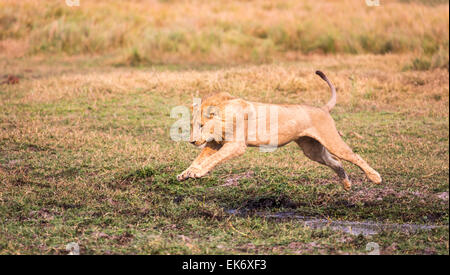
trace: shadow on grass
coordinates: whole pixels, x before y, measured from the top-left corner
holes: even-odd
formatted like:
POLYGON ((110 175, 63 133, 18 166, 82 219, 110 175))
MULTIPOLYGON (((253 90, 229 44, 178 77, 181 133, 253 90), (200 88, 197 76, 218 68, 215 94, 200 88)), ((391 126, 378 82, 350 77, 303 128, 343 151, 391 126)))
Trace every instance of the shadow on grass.
MULTIPOLYGON (((379 188, 366 184, 362 178, 355 181, 355 185, 351 192, 342 191, 333 179, 327 180, 320 178, 309 178, 297 175, 289 176, 287 172, 279 171, 275 174, 273 170, 261 171, 257 170, 248 177, 239 177, 249 172, 235 172, 221 176, 216 174, 224 171, 216 171, 210 176, 205 178, 180 182, 176 181, 176 174, 182 170, 183 164, 174 164, 170 163, 140 168, 118 176, 114 181, 109 183, 109 188, 125 190, 133 188, 140 193, 145 194, 151 192, 168 204, 164 207, 177 208, 190 208, 188 216, 195 216, 204 210, 203 205, 208 204, 212 212, 218 211, 226 213, 231 210, 235 210, 251 212, 265 211, 276 212, 288 210, 302 216, 351 220, 363 220, 409 222, 426 224, 431 222, 444 223, 448 214, 448 208, 438 199, 431 194, 418 194, 386 186, 379 188), (229 178, 240 178, 237 182, 230 183, 229 178)), ((202 216, 213 216, 216 214, 207 214, 202 216)))

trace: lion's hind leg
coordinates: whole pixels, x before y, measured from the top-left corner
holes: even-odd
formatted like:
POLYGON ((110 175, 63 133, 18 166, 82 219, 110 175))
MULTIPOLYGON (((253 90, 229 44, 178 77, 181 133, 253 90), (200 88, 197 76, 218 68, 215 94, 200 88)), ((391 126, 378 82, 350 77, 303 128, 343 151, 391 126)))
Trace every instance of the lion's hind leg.
POLYGON ((345 190, 350 190, 351 186, 351 182, 348 177, 348 176, 343 167, 341 162, 332 155, 329 152, 324 146, 314 139, 309 137, 300 137, 296 142, 302 149, 305 155, 312 160, 327 166, 334 170, 340 179, 342 183, 345 190))
POLYGON ((339 134, 335 128, 325 127, 322 125, 321 129, 316 129, 307 134, 312 137, 322 144, 332 155, 342 160, 345 160, 352 163, 360 168, 373 183, 378 184, 382 183, 382 179, 379 173, 375 170, 363 159, 357 154, 353 152, 351 148, 344 142, 339 134))

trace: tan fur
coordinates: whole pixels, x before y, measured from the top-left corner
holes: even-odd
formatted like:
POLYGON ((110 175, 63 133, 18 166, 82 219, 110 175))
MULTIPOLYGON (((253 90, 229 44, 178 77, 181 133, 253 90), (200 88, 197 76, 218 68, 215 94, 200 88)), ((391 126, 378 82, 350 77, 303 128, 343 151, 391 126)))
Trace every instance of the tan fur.
MULTIPOLYGON (((258 108, 267 108, 269 113, 270 107, 275 108, 278 113, 278 119, 277 146, 283 146, 294 141, 301 147, 306 156, 313 160, 330 167, 336 172, 346 190, 350 189, 351 183, 341 164, 340 159, 348 161, 360 167, 371 181, 377 184, 382 182, 380 175, 363 160, 359 155, 355 154, 339 135, 329 111, 335 105, 332 101, 322 108, 300 105, 277 105, 246 101, 242 99, 234 97, 227 93, 219 93, 205 99, 202 103, 201 108, 202 114, 207 113, 199 118, 192 120, 203 125, 211 124, 219 125, 222 129, 218 135, 206 130, 202 130, 200 136, 194 137, 191 133, 191 142, 197 146, 204 146, 201 153, 186 170, 176 177, 179 181, 191 178, 199 178, 204 176, 218 164, 229 159, 243 154, 247 146, 255 147, 267 144, 270 137, 257 132, 256 140, 250 141, 248 137, 248 119, 256 118, 257 123, 262 123, 254 110, 258 108), (235 138, 231 140, 224 141, 227 131, 236 130, 235 120, 231 120, 232 125, 220 124, 226 116, 241 116, 245 118, 244 122, 245 134, 244 139, 235 138), (211 115, 205 110, 214 110, 211 115)), ((325 78, 321 76, 334 90, 332 84, 325 78)), ((270 121, 266 120, 266 124, 269 130, 270 121)))

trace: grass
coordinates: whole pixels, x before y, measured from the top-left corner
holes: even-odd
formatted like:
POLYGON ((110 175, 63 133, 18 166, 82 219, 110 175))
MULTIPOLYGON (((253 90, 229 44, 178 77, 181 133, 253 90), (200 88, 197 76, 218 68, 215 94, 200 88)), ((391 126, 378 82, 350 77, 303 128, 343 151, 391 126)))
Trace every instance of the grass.
POLYGON ((381 1, 381 7, 367 7, 364 1, 251 1, 106 1, 80 0, 80 7, 68 7, 61 1, 22 1, 6 0, 0 2, 0 182, 0 254, 67 254, 66 245, 76 241, 84 254, 366 254, 368 242, 378 242, 382 254, 449 254, 449 54, 449 25, 448 0, 413 0, 381 1), (350 192, 345 192, 332 171, 307 159, 293 143, 270 154, 250 148, 244 156, 221 165, 205 178, 178 183, 174 177, 189 165, 198 152, 192 145, 170 140, 169 129, 175 119, 170 118, 171 107, 191 104, 192 96, 224 91, 250 100, 275 103, 297 103, 321 106, 329 99, 329 89, 313 72, 317 69, 323 70, 338 88, 338 103, 332 114, 345 141, 383 176, 384 184, 373 186, 355 166, 344 164, 354 184, 350 192), (435 230, 412 233, 385 231, 373 236, 355 236, 327 229, 311 229, 289 219, 277 220, 253 215, 246 217, 230 214, 228 210, 237 208, 257 212, 291 211, 300 215, 346 221, 366 221, 439 225, 435 230), (15 80, 8 85, 8 74, 15 80))
MULTIPOLYGON (((368 7, 364 1, 298 1, 291 0, 279 1, 131 1, 123 2, 84 0, 79 7, 69 7, 57 0, 42 3, 30 0, 22 1, 7 0, 0 3, 0 47, 8 56, 97 54, 114 56, 115 63, 125 65, 172 63, 204 63, 215 64, 251 62, 264 63, 282 59, 287 60, 299 59, 304 54, 373 54, 408 53, 432 55, 439 51, 448 52, 449 22, 448 1, 386 1, 379 7, 368 7)), ((448 65, 448 53, 446 59, 448 65)))
POLYGON ((449 236, 448 226, 449 216, 448 199, 439 197, 449 189, 448 70, 438 68, 422 71, 402 69, 413 55, 385 55, 309 56, 300 61, 253 65, 223 66, 160 65, 134 68, 105 65, 105 56, 54 58, 48 57, 0 58, 0 66, 20 77, 19 85, 0 85, 0 254, 66 254, 65 245, 71 242, 80 243, 82 254, 254 254, 366 254, 366 243, 377 242, 383 254, 448 254, 449 236), (381 186, 373 186, 356 167, 346 164, 354 185, 352 191, 344 192, 332 171, 308 160, 293 143, 267 155, 251 149, 242 157, 219 166, 211 175, 203 179, 178 183, 174 176, 187 167, 198 152, 192 145, 170 141, 168 128, 175 120, 170 118, 170 108, 179 105, 188 105, 198 89, 201 96, 220 90, 252 100, 279 103, 304 103, 320 106, 329 98, 329 90, 313 72, 317 68, 323 70, 338 87, 338 103, 332 114, 347 143, 381 173, 385 181, 381 186), (414 233, 387 231, 370 237, 356 236, 329 230, 316 230, 301 226, 294 220, 274 220, 256 216, 242 217, 225 212, 235 208, 275 212, 289 210, 305 216, 323 217, 333 220, 394 222, 440 225, 444 228, 414 233), (231 179, 236 185, 222 186, 231 179))

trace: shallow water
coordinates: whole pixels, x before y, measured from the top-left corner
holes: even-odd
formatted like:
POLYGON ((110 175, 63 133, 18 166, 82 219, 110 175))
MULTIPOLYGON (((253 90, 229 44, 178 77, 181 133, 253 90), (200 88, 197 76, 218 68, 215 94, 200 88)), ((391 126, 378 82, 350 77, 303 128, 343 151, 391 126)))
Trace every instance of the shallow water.
POLYGON ((234 215, 247 216, 254 215, 268 218, 281 219, 294 219, 306 226, 315 229, 328 228, 335 231, 339 231, 355 235, 362 235, 366 236, 380 233, 384 231, 397 231, 414 233, 421 230, 428 230, 440 227, 436 225, 403 224, 387 223, 381 223, 370 221, 359 222, 347 221, 336 221, 299 215, 293 212, 268 213, 264 212, 250 212, 239 210, 228 210, 227 212, 234 215))

